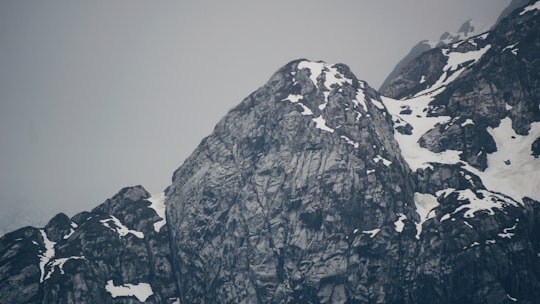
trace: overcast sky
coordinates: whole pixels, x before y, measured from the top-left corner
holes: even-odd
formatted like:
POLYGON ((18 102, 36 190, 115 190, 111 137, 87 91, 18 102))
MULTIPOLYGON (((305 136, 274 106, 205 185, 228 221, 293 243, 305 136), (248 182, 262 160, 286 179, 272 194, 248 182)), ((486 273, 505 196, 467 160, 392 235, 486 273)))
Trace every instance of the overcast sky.
POLYGON ((420 40, 438 38, 444 31, 456 31, 465 20, 472 19, 488 24, 493 22, 511 0, 449 0, 248 1, 27 1, 0 1, 0 215, 0 221, 13 221, 17 227, 28 223, 18 215, 21 211, 37 214, 43 222, 59 211, 72 216, 77 212, 91 209, 125 186, 141 184, 151 193, 158 193, 168 186, 173 172, 195 148, 227 111, 267 81, 276 70, 293 59, 302 58, 348 64, 357 76, 377 88, 399 60, 420 40))

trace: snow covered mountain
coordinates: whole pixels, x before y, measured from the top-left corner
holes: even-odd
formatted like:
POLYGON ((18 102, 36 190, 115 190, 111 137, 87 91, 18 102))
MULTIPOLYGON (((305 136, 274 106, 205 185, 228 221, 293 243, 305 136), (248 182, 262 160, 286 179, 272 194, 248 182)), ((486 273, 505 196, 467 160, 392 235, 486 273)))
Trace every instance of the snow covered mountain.
POLYGON ((358 78, 344 65, 301 59, 290 62, 275 73, 268 82, 232 109, 174 174, 172 184, 160 195, 151 195, 140 186, 126 188, 91 211, 69 217, 59 213, 43 228, 25 227, 0 237, 0 303, 479 303, 536 303, 540 293, 540 118, 540 2, 532 2, 515 10, 488 32, 432 49, 407 63, 380 93, 358 78))

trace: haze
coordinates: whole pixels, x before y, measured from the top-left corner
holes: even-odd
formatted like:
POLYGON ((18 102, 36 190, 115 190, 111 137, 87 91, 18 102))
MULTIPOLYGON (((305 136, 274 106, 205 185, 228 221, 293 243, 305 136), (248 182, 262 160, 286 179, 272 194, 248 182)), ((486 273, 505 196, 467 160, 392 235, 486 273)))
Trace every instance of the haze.
POLYGON ((169 185, 172 174, 227 111, 260 86, 279 68, 293 59, 305 58, 349 65, 357 76, 377 88, 399 60, 420 40, 438 38, 444 31, 457 31, 460 25, 470 18, 491 25, 510 0, 445 1, 441 0, 315 1, 142 1, 0 1, 0 204, 0 225, 12 229, 28 224, 43 225, 54 213, 63 212, 71 216, 78 212, 91 209, 126 186, 141 184, 151 193, 161 192, 169 185))

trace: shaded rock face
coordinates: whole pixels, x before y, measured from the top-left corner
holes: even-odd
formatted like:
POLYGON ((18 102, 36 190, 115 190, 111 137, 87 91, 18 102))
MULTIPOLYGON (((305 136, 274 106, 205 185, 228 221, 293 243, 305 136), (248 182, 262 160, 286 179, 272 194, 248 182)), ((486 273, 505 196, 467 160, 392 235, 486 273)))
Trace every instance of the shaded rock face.
POLYGON ((8 234, 1 239, 0 248, 0 287, 2 303, 136 303, 144 299, 148 303, 165 303, 177 293, 170 260, 169 235, 166 226, 157 232, 153 224, 160 219, 154 210, 150 208, 149 195, 141 186, 122 189, 119 193, 90 212, 83 212, 70 219, 65 214, 58 214, 42 229, 27 227, 8 234), (146 297, 120 296, 113 298, 105 286, 118 286, 140 285, 149 283, 152 294, 146 297))
POLYGON ((174 175, 173 184, 168 190, 168 217, 172 234, 174 257, 183 300, 228 303, 275 303, 304 302, 343 303, 349 300, 394 302, 403 297, 401 288, 388 279, 404 280, 404 266, 397 248, 409 246, 396 230, 395 223, 401 216, 409 221, 414 219, 412 175, 399 154, 399 149, 393 137, 388 114, 374 91, 353 76, 345 66, 300 60, 290 63, 276 73, 265 86, 253 93, 227 115, 174 175), (378 238, 371 238, 364 231, 381 230, 378 238))

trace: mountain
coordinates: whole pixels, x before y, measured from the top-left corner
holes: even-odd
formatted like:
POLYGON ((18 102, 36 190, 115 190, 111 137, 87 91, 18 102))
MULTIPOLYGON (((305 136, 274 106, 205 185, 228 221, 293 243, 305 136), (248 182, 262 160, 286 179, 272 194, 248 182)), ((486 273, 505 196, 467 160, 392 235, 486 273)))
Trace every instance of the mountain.
POLYGON ((538 185, 540 168, 539 45, 540 2, 532 2, 512 12, 489 32, 435 48, 411 60, 380 93, 355 76, 346 65, 299 59, 282 66, 266 83, 229 112, 174 173, 171 184, 162 194, 150 195, 142 186, 128 187, 89 212, 83 212, 70 218, 63 214, 55 215, 44 228, 25 227, 0 237, 0 303, 436 303, 536 303, 540 293, 540 196, 538 185))
POLYGON ((390 83, 400 72, 407 65, 414 59, 421 55, 421 54, 430 50, 436 48, 462 40, 488 31, 490 26, 485 25, 479 22, 472 20, 468 20, 462 24, 457 32, 444 32, 437 41, 423 40, 413 46, 407 55, 397 63, 394 68, 383 82, 379 89, 382 92, 386 90, 390 83))

